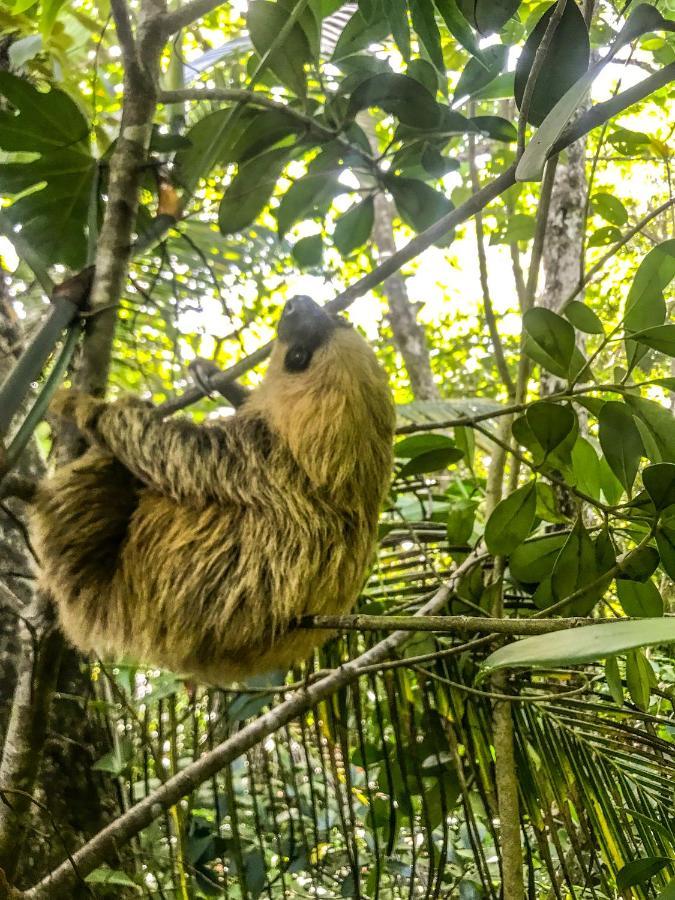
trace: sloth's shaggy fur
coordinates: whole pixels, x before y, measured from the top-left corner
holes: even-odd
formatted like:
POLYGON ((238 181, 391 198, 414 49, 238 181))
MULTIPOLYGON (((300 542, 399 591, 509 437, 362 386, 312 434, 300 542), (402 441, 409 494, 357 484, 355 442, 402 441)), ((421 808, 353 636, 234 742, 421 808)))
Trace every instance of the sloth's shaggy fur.
POLYGON ((312 353, 305 371, 288 371, 288 355, 295 336, 277 342, 264 382, 234 415, 203 426, 184 419, 160 421, 150 405, 131 398, 109 404, 71 391, 59 396, 56 413, 74 420, 93 448, 40 486, 32 521, 32 532, 41 566, 41 582, 55 600, 64 632, 76 647, 109 658, 124 657, 184 672, 219 685, 255 673, 289 666, 307 657, 329 635, 324 631, 292 630, 299 615, 347 613, 354 605, 371 558, 379 511, 389 482, 394 415, 390 390, 373 352, 354 330, 332 320, 328 335, 312 353))

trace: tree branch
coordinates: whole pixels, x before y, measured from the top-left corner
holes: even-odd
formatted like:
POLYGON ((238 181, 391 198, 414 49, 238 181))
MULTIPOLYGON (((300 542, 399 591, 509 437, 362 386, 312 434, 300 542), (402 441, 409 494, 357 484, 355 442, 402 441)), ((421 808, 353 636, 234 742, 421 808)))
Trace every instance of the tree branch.
MULTIPOLYGON (((457 615, 448 616, 440 615, 425 615, 399 616, 354 614, 356 615, 320 615, 306 616, 300 619, 297 628, 326 629, 345 631, 407 631, 458 634, 481 633, 501 634, 513 636, 533 636, 598 623, 597 619, 585 617, 522 619, 512 619, 457 615)), ((565 604, 571 601, 565 598, 565 604)))

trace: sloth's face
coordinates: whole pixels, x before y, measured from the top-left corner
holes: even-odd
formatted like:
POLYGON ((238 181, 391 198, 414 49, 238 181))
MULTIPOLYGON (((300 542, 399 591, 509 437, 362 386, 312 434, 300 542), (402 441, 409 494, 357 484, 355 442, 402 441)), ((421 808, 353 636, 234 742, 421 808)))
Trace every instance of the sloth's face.
POLYGON ((308 369, 317 350, 329 342, 336 328, 349 326, 346 321, 331 315, 307 296, 297 296, 288 300, 282 313, 278 328, 278 339, 286 346, 283 363, 284 371, 291 374, 303 372, 308 369))

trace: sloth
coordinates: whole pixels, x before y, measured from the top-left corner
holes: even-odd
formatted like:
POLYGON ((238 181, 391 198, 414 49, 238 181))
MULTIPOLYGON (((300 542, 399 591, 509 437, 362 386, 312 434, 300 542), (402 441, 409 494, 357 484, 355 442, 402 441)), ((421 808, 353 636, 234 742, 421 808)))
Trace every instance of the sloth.
POLYGON ((184 417, 163 421, 150 403, 133 397, 107 402, 77 391, 60 391, 52 405, 53 413, 74 423, 90 444, 87 452, 39 485, 31 517, 31 530, 39 563, 39 584, 54 600, 63 632, 78 649, 112 660, 125 659, 169 669, 215 684, 226 684, 256 674, 289 667, 305 659, 332 634, 328 631, 293 628, 299 618, 309 614, 341 614, 353 609, 372 558, 380 509, 391 477, 394 408, 386 377, 368 343, 342 318, 330 315, 307 296, 286 302, 266 376, 235 414, 201 425, 184 417))

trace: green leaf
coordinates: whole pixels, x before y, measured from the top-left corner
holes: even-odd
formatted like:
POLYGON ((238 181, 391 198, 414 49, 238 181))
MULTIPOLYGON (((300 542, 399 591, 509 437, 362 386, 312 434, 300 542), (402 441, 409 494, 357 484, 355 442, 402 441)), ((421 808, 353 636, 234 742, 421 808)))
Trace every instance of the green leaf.
POLYGON ((548 309, 541 307, 536 307, 527 311, 523 317, 523 326, 525 333, 524 349, 528 356, 552 373, 562 378, 567 378, 575 347, 574 329, 565 319, 548 309))
POLYGON ((0 72, 0 94, 19 112, 12 112, 6 109, 0 110, 0 148, 9 151, 24 151, 43 154, 72 148, 79 154, 86 153, 89 143, 90 124, 74 101, 65 92, 53 87, 47 92, 39 91, 29 82, 7 72, 0 72))
POLYGON ((500 30, 515 13, 520 5, 520 0, 458 0, 459 6, 465 16, 478 32, 484 35, 500 30))
POLYGON ((658 528, 655 536, 661 562, 661 566, 671 579, 675 581, 675 532, 669 529, 658 528))
POLYGON ((484 62, 473 57, 468 60, 461 74, 454 92, 454 103, 471 96, 486 87, 503 71, 508 55, 508 48, 501 44, 486 48, 482 55, 484 62))
POLYGON ((404 477, 435 472, 446 468, 450 465, 459 461, 463 456, 463 451, 455 447, 437 448, 417 455, 409 460, 401 469, 398 473, 399 477, 404 477))
POLYGON ((422 231, 451 211, 454 207, 451 201, 443 194, 435 190, 421 180, 396 176, 387 176, 386 181, 386 187, 390 191, 401 219, 415 231, 422 231))
POLYGON ((663 600, 657 587, 653 581, 640 582, 623 579, 618 579, 616 583, 618 598, 626 615, 633 617, 658 617, 663 615, 663 600))
POLYGON ((531 405, 526 412, 527 421, 532 431, 547 455, 562 443, 575 426, 576 417, 570 406, 547 401, 540 401, 531 405))
POLYGON ((376 106, 395 116, 403 123, 416 128, 425 129, 433 129, 440 123, 440 108, 433 96, 420 82, 406 75, 382 73, 374 75, 361 82, 352 94, 348 107, 348 117, 353 119, 360 110, 376 106))
POLYGON ((321 234, 317 234, 300 239, 294 245, 292 249, 292 255, 301 268, 311 267, 320 265, 323 254, 323 242, 321 234))
POLYGON ((477 58, 483 60, 483 53, 480 49, 477 41, 465 17, 458 7, 456 0, 435 0, 435 4, 446 25, 448 30, 458 42, 470 53, 477 58))
POLYGON ((620 227, 626 224, 628 220, 628 214, 626 209, 622 202, 614 195, 603 192, 598 192, 593 195, 591 199, 591 210, 596 213, 613 225, 620 227))
MULTIPOLYGON (((300 25, 296 22, 281 46, 275 48, 266 64, 283 83, 289 87, 299 96, 304 96, 306 92, 306 78, 304 66, 311 58, 310 46, 305 33, 300 25)), ((247 24, 252 43, 261 58, 267 53, 287 21, 289 13, 282 5, 264 0, 251 0, 248 5, 247 24)))
POLYGON ((622 236, 620 230, 615 226, 610 225, 599 228, 591 235, 587 243, 588 248, 607 246, 620 240, 622 236))
POLYGON ((430 59, 439 72, 445 71, 440 34, 435 18, 435 10, 432 0, 409 0, 409 5, 413 27, 419 39, 426 50, 430 59))
POLYGON ((567 319, 576 329, 585 333, 594 334, 604 334, 604 328, 600 319, 592 310, 583 303, 573 300, 568 303, 564 309, 564 314, 567 319))
POLYGON ((338 182, 337 178, 322 172, 315 174, 310 172, 292 184, 283 196, 276 210, 277 225, 279 237, 282 238, 295 223, 310 217, 316 212, 324 213, 334 197, 347 191, 346 187, 338 182))
POLYGON ((410 459, 433 450, 455 447, 454 441, 445 435, 434 433, 425 433, 421 434, 416 434, 403 439, 395 444, 394 449, 394 454, 396 458, 405 459, 410 459))
POLYGON ((522 584, 534 584, 542 581, 551 574, 556 560, 567 538, 567 534, 551 534, 524 542, 514 550, 510 557, 509 568, 512 576, 522 584))
POLYGON ((668 883, 664 889, 658 894, 656 900, 675 900, 675 877, 668 882, 668 883))
POLYGON ((387 19, 383 16, 378 16, 371 22, 367 21, 360 10, 357 10, 342 31, 333 52, 333 60, 341 60, 383 39, 389 34, 390 28, 387 19))
POLYGON ((487 520, 484 536, 487 547, 492 555, 509 555, 523 542, 530 532, 534 521, 536 510, 536 481, 532 480, 518 489, 498 503, 487 520))
POLYGON ((509 666, 526 666, 549 667, 564 665, 574 665, 593 662, 640 647, 664 644, 675 641, 675 618, 649 618, 642 621, 609 621, 605 624, 595 624, 524 639, 500 648, 485 661, 485 668, 494 669, 509 666))
MULTIPOLYGON (((579 517, 556 560, 551 577, 551 587, 552 597, 556 602, 561 601, 594 584, 602 573, 597 563, 596 549, 582 521, 579 517)), ((587 615, 604 592, 609 582, 609 578, 606 583, 602 582, 587 590, 564 608, 564 615, 587 615)))
MULTIPOLYGON (((640 332, 663 323, 666 315, 666 308, 663 292, 675 275, 675 239, 670 239, 653 248, 642 260, 631 285, 625 304, 624 325, 627 333, 640 332)), ((630 367, 638 362, 646 351, 627 341, 626 352, 630 367)))
POLYGON ((521 213, 514 213, 508 217, 503 226, 493 233, 490 238, 490 245, 509 244, 521 241, 527 242, 531 240, 534 236, 536 225, 536 221, 535 217, 521 213))
POLYGON ((571 451, 571 463, 577 488, 596 499, 600 499, 601 486, 600 477, 600 464, 595 448, 584 437, 578 437, 571 451))
POLYGON ((666 324, 662 325, 657 325, 639 332, 631 334, 631 339, 641 344, 663 353, 671 357, 675 357, 675 324, 666 324))
POLYGON ((365 244, 371 233, 374 221, 374 200, 371 196, 349 209, 349 210, 340 217, 336 224, 332 240, 342 256, 348 256, 355 250, 365 244))
POLYGON ((482 133, 493 139, 505 142, 513 142, 517 140, 517 132, 515 126, 508 120, 499 116, 488 116, 474 116, 470 120, 482 133))
MULTIPOLYGON (((566 93, 587 71, 590 55, 590 46, 587 27, 579 7, 573 2, 568 2, 550 44, 544 65, 540 73, 532 95, 527 119, 533 125, 541 125, 546 117, 566 93)), ((517 105, 520 109, 526 85, 537 50, 556 6, 552 5, 542 16, 525 42, 516 66, 514 94, 517 105)))
POLYGON ((657 510, 662 510, 669 506, 675 504, 675 463, 661 463, 645 467, 642 473, 643 483, 657 510))
POLYGON ((617 706, 623 707, 623 687, 617 659, 615 656, 611 656, 606 659, 605 666, 605 677, 611 695, 617 706))
POLYGON ((659 556, 658 552, 654 547, 648 546, 636 548, 623 556, 619 561, 621 573, 618 577, 621 579, 626 579, 638 582, 645 582, 654 572, 659 564, 659 556))
POLYGON ((200 179, 206 177, 217 162, 221 161, 231 136, 228 126, 232 111, 228 106, 209 114, 196 123, 186 134, 191 146, 177 153, 175 159, 177 181, 189 194, 193 193, 200 179))
POLYGON ((644 451, 641 437, 630 410, 624 403, 616 401, 607 401, 601 408, 599 419, 599 439, 606 460, 612 471, 630 495, 639 466, 641 457, 644 451))
POLYGON ((656 874, 667 865, 674 863, 671 858, 658 856, 660 857, 646 857, 642 859, 634 860, 623 866, 617 873, 616 879, 617 889, 622 892, 633 886, 640 885, 644 885, 652 876, 656 874))
POLYGON ((128 887, 133 889, 140 894, 142 891, 141 887, 123 872, 111 869, 107 866, 103 866, 93 870, 85 877, 85 881, 90 884, 114 885, 128 887))
MULTIPOLYGON (((636 705, 643 710, 647 710, 649 705, 650 691, 650 667, 641 649, 628 652, 626 658, 626 683, 629 694, 636 705)), ((660 621, 656 619, 652 621, 660 621)))
POLYGON ((219 226, 222 234, 231 234, 242 230, 251 224, 269 201, 279 176, 289 157, 289 151, 285 148, 271 150, 245 163, 240 164, 236 175, 226 189, 219 207, 219 226))
POLYGON ((447 540, 450 545, 462 545, 467 543, 470 539, 473 532, 475 513, 478 504, 474 501, 468 500, 453 500, 448 511, 447 522, 447 540))
POLYGON ((387 0, 383 5, 383 11, 395 42, 404 60, 408 62, 411 56, 410 47, 410 30, 408 20, 408 9, 407 0, 387 0))
POLYGON ((536 516, 544 521, 556 524, 567 524, 567 517, 560 511, 560 504, 558 496, 550 484, 538 482, 537 487, 537 493, 536 516))
POLYGON ((669 409, 659 403, 640 397, 628 393, 625 397, 626 402, 631 408, 636 416, 644 423, 653 439, 653 443, 658 451, 660 458, 654 458, 654 450, 649 446, 644 446, 653 462, 659 463, 664 460, 669 461, 675 460, 675 419, 669 409))

